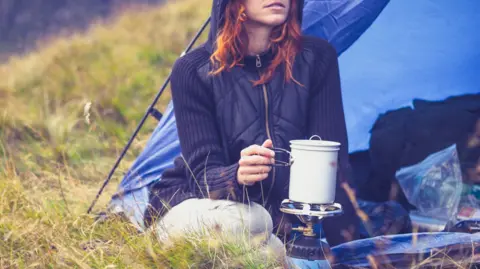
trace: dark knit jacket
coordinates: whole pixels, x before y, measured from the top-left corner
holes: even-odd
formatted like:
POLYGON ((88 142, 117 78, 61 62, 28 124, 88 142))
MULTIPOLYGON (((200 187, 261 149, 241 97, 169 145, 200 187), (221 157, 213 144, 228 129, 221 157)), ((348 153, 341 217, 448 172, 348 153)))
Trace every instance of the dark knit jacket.
MULTIPOLYGON (((221 26, 223 10, 227 0, 217 0, 213 4, 211 35, 208 42, 177 60, 172 70, 171 83, 172 96, 182 155, 175 162, 175 167, 165 172, 161 180, 152 187, 151 208, 163 215, 166 208, 171 207, 189 198, 228 199, 246 203, 256 202, 265 206, 271 213, 276 225, 280 218, 279 205, 283 199, 288 198, 289 174, 289 167, 275 167, 265 180, 248 187, 239 184, 237 180, 238 163, 241 150, 253 144, 261 145, 268 138, 272 139, 274 147, 290 150, 289 141, 295 139, 307 139, 313 135, 319 135, 323 140, 339 141, 342 145, 339 155, 339 175, 346 175, 348 170, 348 153, 346 129, 341 93, 337 55, 335 49, 327 42, 318 38, 305 36, 301 39, 301 51, 297 54, 293 66, 293 76, 301 85, 294 82, 286 82, 284 78, 284 67, 278 68, 271 81, 263 85, 253 86, 251 81, 257 80, 274 56, 272 50, 259 55, 245 57, 241 66, 236 66, 230 71, 214 76, 208 74, 212 69, 210 58, 214 36, 221 26)), ((344 203, 345 215, 353 215, 353 207, 348 203, 346 195, 339 186, 336 197, 344 203)), ((286 161, 288 156, 277 153, 276 159, 286 161)), ((345 227, 355 223, 351 220, 345 219, 345 227)), ((342 227, 338 223, 342 218, 337 218, 336 228, 342 227)), ((346 177, 340 176, 338 182, 344 181, 346 177)), ((147 212, 147 219, 152 217, 151 212, 147 212)))

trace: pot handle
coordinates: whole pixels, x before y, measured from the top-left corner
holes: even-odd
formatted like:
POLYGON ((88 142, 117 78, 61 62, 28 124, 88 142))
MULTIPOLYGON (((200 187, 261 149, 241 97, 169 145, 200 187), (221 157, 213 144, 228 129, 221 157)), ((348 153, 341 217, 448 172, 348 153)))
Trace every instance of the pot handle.
POLYGON ((279 148, 272 148, 273 151, 277 153, 287 153, 289 156, 289 161, 287 162, 282 161, 278 160, 277 159, 275 164, 272 164, 272 166, 281 166, 286 167, 291 166, 294 162, 294 158, 291 153, 291 152, 285 149, 279 148))
POLYGON ((312 135, 309 140, 312 140, 314 138, 318 138, 318 140, 322 140, 322 138, 318 135, 312 135))

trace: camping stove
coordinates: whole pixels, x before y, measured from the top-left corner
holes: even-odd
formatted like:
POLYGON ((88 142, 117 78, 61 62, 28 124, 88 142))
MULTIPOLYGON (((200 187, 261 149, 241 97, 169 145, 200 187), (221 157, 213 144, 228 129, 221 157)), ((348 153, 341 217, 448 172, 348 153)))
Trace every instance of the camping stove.
POLYGON ((316 234, 314 230, 314 225, 321 222, 324 218, 336 216, 343 214, 343 210, 341 205, 337 203, 327 204, 311 204, 293 201, 287 199, 282 201, 280 209, 283 213, 296 215, 305 226, 293 228, 291 229, 295 231, 301 232, 302 234, 293 239, 292 242, 287 243, 287 254, 295 265, 301 268, 331 268, 328 258, 330 257, 330 248, 328 244, 321 240, 320 234, 316 234))

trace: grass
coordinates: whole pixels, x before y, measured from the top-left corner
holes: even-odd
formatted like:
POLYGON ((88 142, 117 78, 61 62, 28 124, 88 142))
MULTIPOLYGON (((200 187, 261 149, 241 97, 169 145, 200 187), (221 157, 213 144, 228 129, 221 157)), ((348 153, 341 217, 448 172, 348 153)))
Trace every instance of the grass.
MULTIPOLYGON (((234 244, 212 239, 203 241, 196 237, 180 238, 171 248, 165 248, 150 234, 140 234, 128 223, 116 218, 109 219, 104 223, 97 222, 93 215, 87 215, 86 211, 108 171, 170 70, 172 64, 209 14, 211 1, 180 0, 147 9, 128 10, 109 22, 95 24, 85 33, 66 36, 45 42, 39 49, 26 55, 14 57, 0 67, 0 268, 259 268, 272 268, 275 262, 268 263, 252 246, 240 243, 234 244), (90 108, 84 111, 85 106, 90 103, 90 108)), ((102 210, 134 158, 144 146, 156 122, 149 119, 96 207, 97 211, 102 210)), ((164 109, 170 98, 168 90, 157 105, 160 110, 164 109)))

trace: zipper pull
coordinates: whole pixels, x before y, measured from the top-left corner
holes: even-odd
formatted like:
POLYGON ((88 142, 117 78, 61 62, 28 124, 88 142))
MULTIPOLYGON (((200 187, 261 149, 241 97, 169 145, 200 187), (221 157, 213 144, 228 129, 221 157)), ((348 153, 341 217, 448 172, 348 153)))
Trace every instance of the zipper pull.
POLYGON ((256 55, 256 67, 259 68, 262 66, 261 59, 259 55, 256 55))

